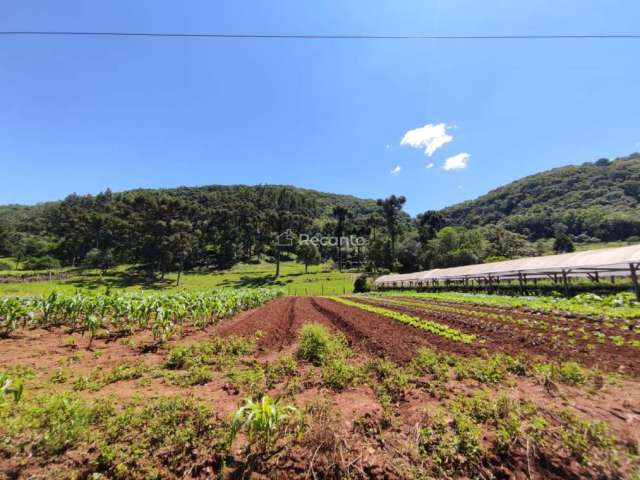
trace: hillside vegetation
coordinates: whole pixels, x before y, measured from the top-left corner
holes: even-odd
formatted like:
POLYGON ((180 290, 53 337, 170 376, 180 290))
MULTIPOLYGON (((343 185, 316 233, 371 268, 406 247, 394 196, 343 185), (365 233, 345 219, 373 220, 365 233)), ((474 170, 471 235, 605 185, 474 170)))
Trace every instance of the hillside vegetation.
POLYGON ((553 237, 557 223, 566 226, 568 233, 574 235, 586 235, 605 241, 622 240, 640 233, 640 154, 635 154, 611 161, 604 159, 576 166, 565 166, 523 178, 492 191, 476 199, 446 208, 441 212, 451 223, 469 227, 500 223, 513 232, 522 233, 533 239, 553 237))
POLYGON ((412 271, 583 249, 605 242, 623 244, 640 240, 640 153, 628 157, 554 169, 513 182, 479 198, 438 211, 426 211, 413 219, 403 211, 406 197, 393 195, 377 201, 280 185, 183 187, 171 189, 141 189, 115 193, 108 190, 97 195, 70 195, 63 200, 30 206, 0 206, 0 256, 12 258, 6 262, 0 260, 0 270, 34 271, 79 266, 107 270, 117 265, 138 265, 152 280, 159 272, 162 280, 167 272, 229 269, 238 263, 273 263, 276 278, 280 273, 280 261, 297 260, 307 266, 332 261, 340 267, 382 271, 412 271), (301 243, 295 234, 291 243, 283 246, 277 240, 288 231, 324 239, 361 238, 360 244, 320 242, 313 245, 301 243))

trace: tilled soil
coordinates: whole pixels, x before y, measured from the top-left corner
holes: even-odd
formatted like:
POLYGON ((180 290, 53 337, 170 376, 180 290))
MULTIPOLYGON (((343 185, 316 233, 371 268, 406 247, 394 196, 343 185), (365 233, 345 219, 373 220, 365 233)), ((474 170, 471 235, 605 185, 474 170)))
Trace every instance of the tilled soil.
MULTIPOLYGON (((96 369, 106 370, 123 362, 140 363, 160 367, 171 345, 201 342, 218 335, 256 337, 256 332, 261 332, 257 341, 258 351, 254 361, 266 365, 285 354, 295 353, 300 329, 306 323, 320 323, 335 332, 343 332, 355 353, 350 361, 361 366, 374 357, 387 358, 401 364, 409 363, 419 348, 426 347, 435 351, 477 356, 481 349, 513 353, 544 354, 555 359, 562 358, 563 351, 524 346, 501 330, 490 332, 469 330, 464 317, 459 319, 435 316, 418 308, 393 308, 413 315, 448 324, 486 339, 485 344, 466 344, 451 341, 381 315, 373 314, 320 297, 282 297, 223 321, 220 325, 202 330, 187 329, 184 336, 154 350, 144 347, 152 342, 149 332, 138 332, 127 342, 98 338, 94 343, 94 351, 85 350, 87 339, 74 334, 77 346, 68 345, 70 334, 61 329, 18 332, 15 337, 0 341, 0 368, 19 364, 37 369, 37 379, 46 382, 60 365, 76 374, 87 374, 96 369)), ((301 409, 321 399, 329 402, 326 425, 321 424, 316 438, 312 434, 270 471, 256 478, 315 478, 311 468, 330 473, 332 462, 351 468, 353 478, 413 478, 392 467, 422 460, 399 455, 416 442, 416 429, 424 419, 425 412, 441 407, 446 399, 462 397, 485 387, 472 380, 459 381, 452 378, 442 384, 444 391, 437 393, 413 384, 394 406, 398 413, 397 422, 379 437, 375 434, 383 423, 384 407, 379 398, 376 384, 362 383, 353 385, 342 391, 326 390, 317 368, 300 360, 295 378, 300 381, 301 389, 289 400, 301 409)), ((597 392, 562 385, 559 393, 551 395, 535 378, 512 378, 508 386, 511 396, 532 401, 541 409, 559 411, 569 405, 585 418, 604 421, 616 435, 630 443, 636 441, 640 416, 640 391, 637 380, 622 380, 597 392)), ((81 392, 81 397, 112 396, 122 402, 139 395, 148 399, 156 396, 190 395, 215 407, 217 419, 228 419, 247 393, 227 388, 228 379, 217 371, 213 379, 204 385, 180 387, 153 377, 146 383, 125 380, 108 385, 97 393, 81 392)), ((595 478, 598 474, 561 456, 534 460, 524 446, 510 458, 495 457, 491 470, 497 478, 595 478)), ((628 366, 632 359, 608 356, 606 366, 628 366)), ((275 398, 283 394, 288 383, 283 381, 270 388, 268 394, 275 398)), ((34 478, 46 478, 48 466, 34 463, 34 478)), ((0 459, 0 478, 6 470, 12 459, 0 459)), ((68 391, 71 383, 53 386, 56 391, 68 391)), ((35 394, 27 384, 27 395, 35 394)), ((604 473, 597 478, 612 478, 604 473)), ((421 379, 426 386, 432 380, 421 379)))
MULTIPOLYGON (((573 345, 567 341, 542 341, 524 326, 514 323, 502 323, 498 324, 469 316, 458 315, 430 310, 426 304, 424 309, 389 303, 382 300, 378 300, 355 298, 356 301, 408 314, 420 318, 445 324, 468 333, 475 334, 478 338, 484 341, 484 346, 493 351, 502 351, 512 355, 525 354, 559 360, 576 360, 585 365, 603 370, 630 374, 634 376, 640 376, 640 350, 631 346, 616 346, 609 343, 602 344, 595 341, 589 342, 583 340, 577 336, 573 337, 573 345), (591 350, 587 348, 588 343, 593 346, 591 350)), ((511 315, 519 316, 512 311, 511 315)), ((553 322, 552 318, 546 321, 553 322)))
POLYGON ((261 352, 281 351, 284 347, 295 343, 300 328, 306 323, 320 323, 334 330, 344 332, 352 347, 379 357, 386 357, 400 363, 405 363, 411 360, 419 348, 426 347, 464 354, 470 354, 477 351, 475 347, 451 341, 382 316, 347 307, 325 298, 315 297, 282 297, 259 309, 242 314, 217 328, 217 334, 224 335, 253 336, 258 329, 262 334, 258 341, 258 347, 261 352))
MULTIPOLYGON (((391 296, 389 300, 404 301, 409 300, 414 303, 424 304, 426 308, 431 305, 451 307, 472 312, 480 312, 498 315, 508 315, 518 319, 523 319, 538 323, 545 322, 561 327, 569 328, 574 330, 582 328, 589 332, 597 331, 607 336, 620 336, 627 340, 640 339, 640 335, 635 332, 634 328, 640 324, 640 319, 626 320, 627 324, 623 329, 612 325, 597 316, 574 314, 557 314, 538 312, 532 312, 516 307, 509 308, 478 304, 435 300, 429 298, 411 297, 412 298, 391 296)), ((612 324, 622 322, 618 320, 612 324)))

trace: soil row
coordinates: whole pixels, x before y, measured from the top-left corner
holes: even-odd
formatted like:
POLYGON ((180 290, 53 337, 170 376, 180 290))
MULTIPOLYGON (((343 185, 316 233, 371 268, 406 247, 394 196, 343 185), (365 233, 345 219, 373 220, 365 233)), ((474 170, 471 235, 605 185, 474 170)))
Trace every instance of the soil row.
POLYGON ((390 318, 348 307, 328 299, 317 297, 284 297, 275 300, 260 308, 241 314, 218 327, 217 333, 221 335, 231 335, 250 336, 260 329, 262 334, 258 341, 258 347, 261 352, 279 351, 296 342, 298 332, 304 323, 320 323, 335 331, 339 331, 344 333, 352 347, 377 356, 390 358, 397 362, 405 363, 411 360, 419 348, 425 347, 463 354, 470 354, 477 351, 476 347, 451 341, 410 326, 402 324, 390 318))
POLYGON ((528 320, 534 322, 546 322, 562 327, 567 327, 576 329, 583 328, 592 332, 597 331, 609 336, 619 335, 627 339, 634 339, 639 337, 634 332, 634 328, 640 324, 640 319, 628 319, 624 325, 620 325, 621 320, 609 322, 597 316, 574 314, 560 314, 537 312, 529 312, 517 307, 500 307, 468 302, 459 302, 436 300, 429 298, 393 296, 389 296, 388 299, 396 301, 408 301, 423 304, 427 306, 432 305, 441 306, 474 312, 479 312, 497 315, 507 315, 514 318, 528 320))
POLYGON ((381 300, 355 298, 354 301, 404 313, 423 319, 439 322, 475 335, 485 348, 491 351, 500 351, 514 355, 525 354, 563 361, 568 360, 575 360, 587 366, 617 372, 640 376, 640 349, 630 346, 618 346, 608 343, 600 343, 593 339, 589 342, 581 339, 578 335, 572 337, 570 343, 568 337, 553 340, 551 334, 545 334, 541 339, 539 332, 517 323, 490 321, 469 316, 429 310, 428 302, 424 307, 412 307, 388 303, 381 300))

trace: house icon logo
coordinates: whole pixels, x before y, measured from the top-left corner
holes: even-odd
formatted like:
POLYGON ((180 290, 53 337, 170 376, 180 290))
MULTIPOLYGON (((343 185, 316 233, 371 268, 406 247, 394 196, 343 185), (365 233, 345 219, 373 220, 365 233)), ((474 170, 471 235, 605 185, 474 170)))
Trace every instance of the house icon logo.
POLYGON ((277 236, 277 245, 280 247, 291 247, 295 245, 296 235, 288 228, 286 231, 277 236))

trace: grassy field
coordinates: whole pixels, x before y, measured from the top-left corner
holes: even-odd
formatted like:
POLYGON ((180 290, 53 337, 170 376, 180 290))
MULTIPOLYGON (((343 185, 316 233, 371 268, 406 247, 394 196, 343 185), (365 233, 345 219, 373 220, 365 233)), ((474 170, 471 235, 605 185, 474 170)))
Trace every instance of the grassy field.
POLYGON ((46 295, 55 290, 64 293, 71 293, 77 290, 88 292, 104 292, 108 289, 129 290, 172 291, 183 289, 196 290, 224 287, 282 287, 287 293, 295 295, 316 294, 339 294, 352 292, 355 274, 338 272, 323 265, 309 267, 309 272, 305 274, 304 266, 293 262, 287 262, 281 264, 281 276, 274 278, 274 264, 238 265, 226 271, 203 273, 184 273, 178 287, 176 273, 167 274, 163 280, 151 281, 142 275, 136 275, 122 267, 111 270, 104 274, 97 270, 89 270, 69 272, 69 279, 53 281, 21 282, 0 283, 0 296, 46 295))

